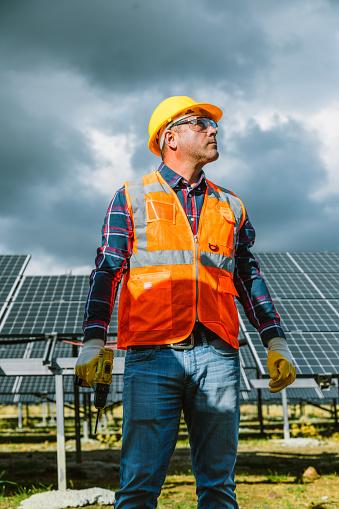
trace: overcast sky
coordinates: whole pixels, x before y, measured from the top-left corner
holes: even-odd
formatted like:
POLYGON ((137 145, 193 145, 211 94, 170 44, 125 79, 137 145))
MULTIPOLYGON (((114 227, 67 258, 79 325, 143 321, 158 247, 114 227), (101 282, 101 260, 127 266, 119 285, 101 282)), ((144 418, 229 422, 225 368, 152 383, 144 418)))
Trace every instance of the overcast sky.
POLYGON ((339 199, 339 2, 335 0, 174 0, 167 2, 148 0, 2 0, 0 8, 0 151, 1 167, 0 204, 0 254, 30 253, 32 257, 26 274, 89 274, 94 265, 96 250, 101 241, 101 227, 109 202, 117 189, 128 179, 155 170, 162 161, 148 150, 148 121, 155 107, 169 95, 187 95, 200 102, 211 102, 223 109, 224 115, 219 125, 219 160, 205 167, 206 175, 216 183, 233 191, 242 199, 257 233, 254 251, 339 251, 338 219, 339 199))

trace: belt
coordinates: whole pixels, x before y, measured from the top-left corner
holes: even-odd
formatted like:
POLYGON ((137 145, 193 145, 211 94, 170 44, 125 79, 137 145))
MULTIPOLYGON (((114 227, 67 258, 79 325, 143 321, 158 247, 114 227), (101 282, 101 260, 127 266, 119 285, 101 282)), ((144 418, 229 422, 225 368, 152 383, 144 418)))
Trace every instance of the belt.
POLYGON ((206 328, 203 330, 199 329, 197 330, 193 330, 189 336, 180 342, 176 343, 157 345, 136 345, 128 346, 126 350, 133 350, 131 351, 153 349, 156 347, 160 349, 188 350, 192 350, 195 346, 203 344, 203 335, 208 342, 219 337, 217 334, 206 328))

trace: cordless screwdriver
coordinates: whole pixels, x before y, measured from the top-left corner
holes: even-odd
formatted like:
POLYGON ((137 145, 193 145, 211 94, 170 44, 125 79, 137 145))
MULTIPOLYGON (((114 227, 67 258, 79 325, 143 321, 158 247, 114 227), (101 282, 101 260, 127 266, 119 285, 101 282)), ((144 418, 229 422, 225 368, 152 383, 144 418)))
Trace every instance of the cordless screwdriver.
MULTIPOLYGON (((94 405, 97 410, 97 416, 95 428, 95 435, 96 433, 99 420, 100 412, 106 405, 107 396, 109 392, 112 379, 113 359, 114 355, 112 349, 102 348, 99 354, 99 358, 96 373, 94 379, 94 390, 95 394, 94 401, 94 405)), ((87 381, 81 380, 76 374, 75 381, 75 385, 82 387, 88 387, 87 381)))

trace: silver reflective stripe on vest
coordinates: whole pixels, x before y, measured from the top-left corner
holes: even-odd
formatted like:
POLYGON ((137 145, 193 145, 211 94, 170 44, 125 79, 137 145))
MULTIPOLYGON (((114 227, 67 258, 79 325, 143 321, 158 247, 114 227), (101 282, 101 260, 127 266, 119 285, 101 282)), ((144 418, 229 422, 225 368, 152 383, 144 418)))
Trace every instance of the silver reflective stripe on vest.
POLYGON ((131 256, 130 261, 130 268, 138 268, 146 266, 178 265, 193 265, 193 251, 172 250, 150 251, 141 251, 140 252, 138 248, 138 252, 131 256))
MULTIPOLYGON (((143 250, 147 250, 147 244, 146 229, 147 225, 146 220, 146 208, 143 181, 142 177, 137 179, 130 181, 128 187, 128 192, 130 196, 132 208, 134 224, 135 230, 137 234, 137 249, 143 250)), ((133 258, 133 254, 131 258, 133 258)))
POLYGON ((222 255, 216 253, 206 252, 200 251, 200 261, 201 265, 206 266, 213 267, 233 273, 234 271, 234 259, 226 257, 222 255))
POLYGON ((128 190, 131 200, 132 209, 137 242, 137 252, 130 257, 130 269, 148 266, 179 265, 189 265, 193 264, 193 251, 187 250, 171 250, 147 251, 147 241, 146 230, 147 228, 145 194, 152 192, 164 192, 171 194, 172 192, 168 185, 163 185, 159 182, 152 183, 144 186, 142 177, 129 182, 128 190))
POLYGON ((144 188, 144 193, 147 194, 151 192, 167 192, 165 193, 170 194, 172 193, 171 189, 167 186, 163 186, 160 182, 154 182, 156 183, 147 184, 144 188))

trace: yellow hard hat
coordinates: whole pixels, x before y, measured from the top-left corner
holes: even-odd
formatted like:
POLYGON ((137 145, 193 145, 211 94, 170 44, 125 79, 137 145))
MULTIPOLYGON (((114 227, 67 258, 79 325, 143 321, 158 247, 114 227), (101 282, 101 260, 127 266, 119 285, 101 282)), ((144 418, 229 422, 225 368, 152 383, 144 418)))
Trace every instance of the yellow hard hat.
POLYGON ((167 125, 178 117, 183 115, 190 114, 195 115, 208 116, 217 122, 219 121, 223 114, 219 108, 211 104, 205 103, 198 103, 191 98, 186 96, 173 96, 162 101, 154 111, 149 122, 149 147, 152 152, 157 155, 161 155, 161 148, 159 143, 162 133, 167 125))

